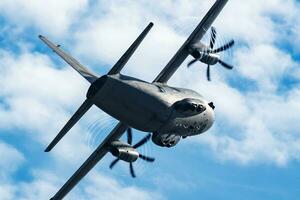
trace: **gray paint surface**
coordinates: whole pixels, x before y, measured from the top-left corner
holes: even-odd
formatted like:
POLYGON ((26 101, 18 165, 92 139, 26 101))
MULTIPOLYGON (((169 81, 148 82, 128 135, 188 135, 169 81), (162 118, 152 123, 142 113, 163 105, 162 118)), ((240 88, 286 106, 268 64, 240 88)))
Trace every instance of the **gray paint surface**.
POLYGON ((99 79, 76 60, 67 54, 57 45, 55 45, 43 36, 39 36, 48 46, 69 64, 87 80, 92 83, 87 94, 87 99, 62 130, 54 141, 53 145, 50 144, 49 151, 81 117, 89 108, 91 102, 98 107, 120 121, 118 124, 84 163, 51 199, 63 199, 72 189, 103 157, 106 153, 110 151, 111 143, 117 141, 122 136, 129 126, 142 131, 153 132, 153 136, 152 141, 159 145, 173 146, 177 144, 180 138, 200 134, 206 131, 212 126, 214 119, 214 114, 213 110, 206 100, 198 93, 189 89, 175 88, 168 86, 167 82, 190 53, 194 45, 201 40, 203 36, 226 4, 228 0, 217 0, 215 3, 183 45, 153 82, 149 83, 135 78, 118 74, 152 26, 151 22, 136 41, 122 57, 109 74, 99 78, 99 79))

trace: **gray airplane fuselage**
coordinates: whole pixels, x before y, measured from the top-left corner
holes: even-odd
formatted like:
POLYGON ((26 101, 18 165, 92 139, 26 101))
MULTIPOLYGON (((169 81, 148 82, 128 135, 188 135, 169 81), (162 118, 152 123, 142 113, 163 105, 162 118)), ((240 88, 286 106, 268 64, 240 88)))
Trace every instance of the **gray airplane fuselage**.
MULTIPOLYGON (((162 140, 169 136, 184 137, 203 133, 211 127, 214 121, 214 114, 213 109, 203 97, 193 90, 171 87, 167 85, 158 83, 150 83, 131 77, 118 74, 113 75, 107 75, 103 76, 93 83, 89 89, 87 94, 87 98, 93 98, 96 105, 106 113, 136 129, 146 132, 152 132, 158 136, 162 136, 158 140, 162 140)), ((178 141, 172 141, 175 145, 178 141)))

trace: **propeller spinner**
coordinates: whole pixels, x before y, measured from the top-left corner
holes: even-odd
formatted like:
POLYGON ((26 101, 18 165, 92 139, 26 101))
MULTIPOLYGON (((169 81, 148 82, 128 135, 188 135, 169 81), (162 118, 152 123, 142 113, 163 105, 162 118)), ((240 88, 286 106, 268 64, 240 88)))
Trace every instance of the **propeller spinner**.
POLYGON ((201 50, 196 48, 192 54, 194 57, 194 59, 187 64, 187 67, 189 67, 198 61, 200 61, 206 64, 207 64, 207 71, 206 73, 208 81, 211 81, 210 68, 211 65, 214 65, 218 63, 225 68, 230 70, 233 69, 233 66, 228 64, 220 59, 219 55, 217 55, 217 53, 228 50, 229 49, 234 45, 234 40, 229 41, 228 43, 216 49, 214 49, 215 44, 216 40, 217 33, 215 28, 213 27, 211 27, 211 36, 210 43, 208 49, 204 49, 206 50, 201 49, 201 50))
MULTIPOLYGON (((135 150, 136 149, 140 147, 147 143, 150 139, 151 138, 151 134, 149 134, 146 136, 134 145, 132 146, 135 150)), ((132 143, 132 130, 133 129, 129 128, 127 130, 127 142, 130 146, 132 143)), ((140 153, 138 157, 145 161, 150 162, 154 162, 155 160, 155 158, 149 157, 141 154, 140 153)), ((131 176, 134 178, 136 177, 132 162, 129 162, 129 167, 131 176)), ((115 165, 115 164, 121 159, 117 158, 116 159, 112 161, 109 167, 110 167, 111 170, 115 165)))

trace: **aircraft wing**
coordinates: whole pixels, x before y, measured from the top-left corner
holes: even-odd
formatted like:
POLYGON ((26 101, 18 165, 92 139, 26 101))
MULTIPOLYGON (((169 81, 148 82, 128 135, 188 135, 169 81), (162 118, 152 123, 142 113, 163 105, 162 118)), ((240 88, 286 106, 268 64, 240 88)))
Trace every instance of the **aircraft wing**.
POLYGON ((56 53, 63 59, 71 66, 80 74, 87 80, 91 83, 98 79, 99 78, 87 69, 75 59, 63 51, 60 47, 60 45, 56 45, 54 44, 45 37, 41 35, 39 35, 39 38, 50 48, 56 53))
POLYGON ((151 21, 149 24, 139 36, 129 48, 117 62, 108 73, 108 75, 110 75, 120 73, 120 72, 125 65, 128 61, 130 58, 134 53, 143 40, 149 32, 153 26, 153 24, 151 21))
MULTIPOLYGON (((105 139, 76 172, 72 176, 62 187, 56 194, 52 199, 61 199, 84 177, 104 156, 109 150, 111 142, 119 139, 126 130, 127 130, 128 126, 120 122, 105 139)), ((65 135, 80 119, 90 108, 93 104, 93 98, 87 98, 84 102, 75 113, 50 144, 45 151, 49 152, 65 135)), ((76 60, 61 50, 58 45, 54 44, 44 37, 43 36, 39 36, 41 40, 45 42, 49 47, 61 57, 91 83, 98 78, 90 72, 76 60)), ((109 72, 108 75, 119 73, 141 43, 152 27, 153 23, 151 22, 144 30, 109 72)))
POLYGON ((189 50, 192 46, 192 45, 201 40, 204 35, 206 32, 210 27, 228 1, 229 0, 217 0, 196 28, 181 47, 177 52, 172 58, 166 66, 161 72, 155 79, 153 82, 155 82, 166 83, 172 76, 188 56, 190 54, 189 50))
POLYGON ((92 99, 86 99, 84 102, 75 113, 67 123, 61 130, 58 134, 52 141, 45 150, 45 152, 47 152, 51 151, 54 146, 64 137, 67 133, 80 119, 88 110, 92 107, 93 103, 92 99))
POLYGON ((109 152, 110 144, 111 142, 119 139, 127 129, 129 127, 128 126, 120 122, 117 125, 105 139, 90 156, 82 165, 72 176, 62 187, 50 200, 60 200, 64 198, 72 189, 89 171, 104 157, 107 152, 109 152))

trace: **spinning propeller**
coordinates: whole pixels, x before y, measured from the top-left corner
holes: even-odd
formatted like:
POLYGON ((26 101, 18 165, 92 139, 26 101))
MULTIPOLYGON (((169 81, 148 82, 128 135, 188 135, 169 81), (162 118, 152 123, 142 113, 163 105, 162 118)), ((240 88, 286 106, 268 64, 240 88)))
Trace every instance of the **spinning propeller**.
MULTIPOLYGON (((139 142, 132 146, 135 150, 136 149, 145 144, 150 140, 151 136, 151 134, 148 134, 148 135, 139 141, 139 142)), ((129 128, 127 130, 127 142, 130 146, 132 143, 132 130, 133 129, 129 128)), ((154 162, 155 160, 155 158, 150 157, 140 154, 139 153, 139 158, 140 158, 145 161, 150 162, 154 162)), ((133 178, 135 178, 136 177, 133 166, 132 162, 129 163, 130 173, 133 178)), ((116 163, 121 159, 117 158, 113 161, 112 161, 109 167, 112 169, 116 163)))
POLYGON ((211 36, 210 43, 209 47, 206 47, 206 49, 201 48, 195 49, 196 53, 192 53, 195 59, 191 61, 187 64, 187 67, 189 67, 199 60, 200 61, 206 64, 207 64, 207 78, 209 82, 211 80, 210 75, 210 66, 215 64, 218 63, 225 68, 230 70, 233 69, 233 66, 228 64, 220 59, 219 55, 217 55, 217 53, 228 50, 229 49, 234 45, 234 40, 232 40, 226 44, 216 49, 214 49, 217 33, 214 27, 211 27, 211 36))

